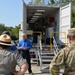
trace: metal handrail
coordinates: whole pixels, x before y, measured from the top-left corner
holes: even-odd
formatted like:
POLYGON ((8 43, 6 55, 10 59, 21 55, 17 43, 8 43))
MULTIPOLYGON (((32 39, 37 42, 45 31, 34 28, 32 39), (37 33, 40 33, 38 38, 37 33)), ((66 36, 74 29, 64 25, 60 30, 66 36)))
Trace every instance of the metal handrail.
POLYGON ((55 50, 54 51, 55 56, 58 52, 59 50, 59 49, 55 39, 53 35, 53 45, 55 50))

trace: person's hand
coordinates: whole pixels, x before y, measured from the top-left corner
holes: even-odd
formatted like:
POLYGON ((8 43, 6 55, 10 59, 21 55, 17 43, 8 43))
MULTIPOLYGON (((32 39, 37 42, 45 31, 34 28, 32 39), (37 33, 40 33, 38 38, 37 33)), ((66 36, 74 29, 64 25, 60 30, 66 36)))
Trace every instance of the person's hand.
POLYGON ((28 47, 25 47, 24 50, 28 50, 28 47))
POLYGON ((20 49, 25 50, 29 49, 27 48, 29 47, 22 48, 24 47, 20 47, 20 49))
POLYGON ((23 47, 20 47, 20 49, 23 49, 23 47))

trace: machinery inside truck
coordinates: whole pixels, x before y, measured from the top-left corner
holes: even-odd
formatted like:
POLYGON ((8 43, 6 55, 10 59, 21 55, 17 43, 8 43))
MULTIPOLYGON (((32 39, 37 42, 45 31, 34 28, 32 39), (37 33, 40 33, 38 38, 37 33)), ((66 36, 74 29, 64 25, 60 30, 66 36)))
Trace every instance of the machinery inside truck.
MULTIPOLYGON (((59 7, 52 7, 38 6, 34 7, 36 6, 27 6, 27 16, 28 30, 33 30, 33 32, 37 32, 39 32, 37 31, 42 32, 42 43, 44 43, 50 45, 50 39, 52 39, 52 36, 56 34, 53 33, 50 35, 51 32, 58 32, 59 29, 57 29, 59 25, 59 12, 58 14, 59 10, 59 7)), ((33 42, 35 43, 37 39, 37 35, 38 37, 37 33, 34 34, 36 35, 33 35, 33 42)))

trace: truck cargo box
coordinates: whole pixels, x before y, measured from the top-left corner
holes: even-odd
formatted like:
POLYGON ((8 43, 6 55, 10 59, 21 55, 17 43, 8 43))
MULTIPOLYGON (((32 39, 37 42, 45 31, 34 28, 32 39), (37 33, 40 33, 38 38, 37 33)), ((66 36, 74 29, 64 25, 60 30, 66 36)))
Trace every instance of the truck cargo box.
POLYGON ((69 28, 71 27, 71 3, 68 4, 68 5, 61 7, 62 6, 49 5, 45 6, 47 5, 43 6, 45 5, 26 5, 23 1, 23 21, 21 22, 23 22, 21 27, 22 31, 26 33, 27 30, 32 30, 33 32, 38 31, 42 32, 42 34, 43 32, 46 39, 48 35, 48 38, 52 38, 53 37, 49 37, 52 33, 55 38, 57 42, 57 43, 61 44, 66 43, 68 43, 67 38, 67 34, 69 33, 67 33, 69 28), (49 32, 49 29, 48 32, 47 34, 47 29, 48 29, 52 28, 53 26, 53 30, 49 32))

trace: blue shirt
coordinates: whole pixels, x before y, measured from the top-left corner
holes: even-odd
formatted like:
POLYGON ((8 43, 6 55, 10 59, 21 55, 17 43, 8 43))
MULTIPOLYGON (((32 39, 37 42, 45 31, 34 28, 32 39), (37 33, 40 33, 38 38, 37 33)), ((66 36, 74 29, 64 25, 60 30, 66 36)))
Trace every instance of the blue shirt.
POLYGON ((10 49, 13 51, 16 51, 17 49, 15 45, 11 46, 10 45, 10 49))
POLYGON ((18 49, 20 49, 21 46, 23 48, 28 47, 28 51, 29 50, 32 48, 32 44, 30 40, 28 39, 24 39, 26 40, 20 40, 18 45, 18 49))
POLYGON ((16 51, 17 50, 17 46, 16 48, 15 44, 13 40, 11 41, 12 47, 11 45, 9 49, 13 51, 16 51))

